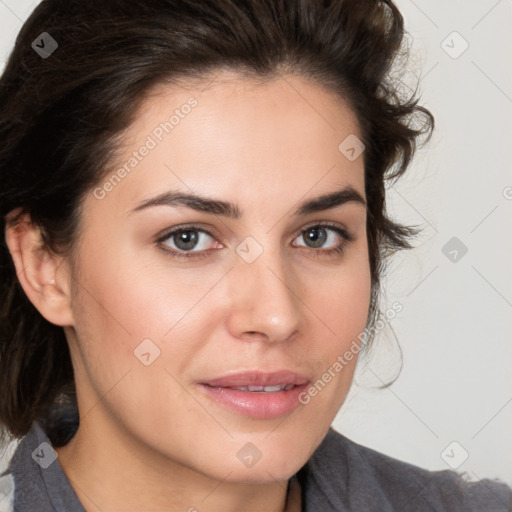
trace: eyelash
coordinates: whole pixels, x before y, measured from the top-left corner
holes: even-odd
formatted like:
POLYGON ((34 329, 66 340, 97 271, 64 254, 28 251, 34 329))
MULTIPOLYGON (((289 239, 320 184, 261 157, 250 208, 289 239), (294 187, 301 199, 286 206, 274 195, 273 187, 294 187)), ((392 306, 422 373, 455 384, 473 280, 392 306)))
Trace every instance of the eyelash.
MULTIPOLYGON (((299 236, 312 229, 320 227, 324 228, 328 228, 336 232, 343 239, 341 243, 334 247, 329 249, 319 249, 309 248, 317 257, 324 256, 332 256, 344 253, 347 244, 353 241, 354 237, 344 229, 336 225, 325 223, 318 223, 309 226, 300 231, 299 236)), ((172 257, 185 260, 188 259, 200 259, 207 256, 213 251, 219 250, 217 249, 212 249, 201 251, 192 252, 182 251, 177 251, 167 246, 161 248, 172 257)), ((189 226, 179 226, 167 232, 161 237, 156 240, 156 244, 161 244, 176 234, 185 231, 195 231, 204 233, 214 239, 216 238, 209 231, 198 226, 191 225, 189 226)), ((309 249, 305 245, 299 247, 309 249)))

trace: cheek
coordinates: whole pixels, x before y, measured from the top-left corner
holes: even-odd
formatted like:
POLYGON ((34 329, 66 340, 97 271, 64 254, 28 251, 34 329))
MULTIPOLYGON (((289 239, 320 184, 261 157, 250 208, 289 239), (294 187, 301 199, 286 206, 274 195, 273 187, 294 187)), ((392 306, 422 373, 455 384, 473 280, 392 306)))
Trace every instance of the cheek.
POLYGON ((315 340, 315 346, 310 351, 310 356, 318 361, 317 374, 321 381, 312 392, 312 405, 333 418, 341 406, 352 381, 360 350, 362 334, 365 330, 367 323, 371 293, 371 277, 367 259, 361 256, 359 261, 340 266, 339 270, 307 281, 306 287, 308 300, 308 307, 318 319, 310 324, 315 326, 311 338, 315 340))
POLYGON ((367 256, 363 251, 354 251, 347 260, 341 262, 338 269, 328 269, 307 278, 304 292, 308 305, 324 322, 329 329, 333 343, 329 345, 340 349, 365 329, 367 320, 371 295, 371 278, 369 264, 367 256))
POLYGON ((207 281, 193 280, 185 274, 177 272, 171 274, 156 267, 141 266, 132 258, 99 261, 85 257, 87 264, 82 267, 82 278, 74 306, 80 358, 74 358, 78 366, 75 376, 78 388, 82 390, 82 405, 85 411, 98 411, 95 405, 100 397, 111 415, 121 423, 130 425, 142 435, 149 436, 144 427, 156 432, 160 426, 164 430, 185 428, 184 424, 194 421, 200 423, 203 418, 201 411, 180 384, 187 368, 191 367, 202 344, 208 342, 207 333, 211 331, 212 317, 204 313, 204 308, 194 306, 215 282, 213 277, 207 281), (181 410, 180 415, 170 415, 170 410, 181 410), (140 418, 133 424, 133 417, 140 418), (143 422, 138 415, 144 415, 143 422))
POLYGON ((140 347, 147 347, 151 353, 156 355, 155 365, 176 370, 186 368, 195 351, 208 341, 208 335, 219 321, 219 312, 211 293, 226 269, 170 269, 165 261, 148 264, 146 259, 127 251, 111 250, 100 258, 101 250, 83 251, 80 282, 77 286, 78 295, 74 305, 76 328, 86 365, 103 369, 95 372, 105 386, 131 368, 139 369, 141 362, 136 358, 140 347))
POLYGON ((344 274, 338 278, 334 276, 324 284, 323 291, 311 292, 309 298, 311 304, 325 320, 330 329, 340 341, 354 334, 354 329, 361 330, 365 328, 368 312, 370 297, 370 279, 364 273, 355 272, 344 274))

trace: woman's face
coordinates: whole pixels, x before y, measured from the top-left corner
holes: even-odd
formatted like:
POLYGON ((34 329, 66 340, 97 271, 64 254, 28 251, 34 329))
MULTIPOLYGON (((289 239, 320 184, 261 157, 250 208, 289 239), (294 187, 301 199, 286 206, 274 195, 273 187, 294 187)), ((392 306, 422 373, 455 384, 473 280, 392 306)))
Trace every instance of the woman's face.
POLYGON ((124 139, 124 147, 107 177, 85 198, 80 242, 76 249, 72 306, 74 325, 66 328, 74 364, 82 426, 106 443, 127 442, 140 459, 147 455, 221 480, 259 482, 289 479, 307 460, 326 433, 348 392, 357 359, 358 336, 366 326, 370 296, 370 274, 367 241, 363 158, 354 142, 361 135, 354 115, 343 101, 308 81, 290 75, 262 84, 225 73, 208 85, 162 88, 148 99, 124 139), (309 382, 287 391, 255 391, 227 389, 257 383, 286 384, 309 382), (221 204, 190 200, 186 204, 170 194, 196 195, 221 204), (297 375, 278 374, 276 383, 269 374, 286 371, 297 375), (341 192, 322 203, 315 199, 341 192), (229 376, 255 372, 230 381, 229 376), (177 227, 188 229, 173 235, 177 227))

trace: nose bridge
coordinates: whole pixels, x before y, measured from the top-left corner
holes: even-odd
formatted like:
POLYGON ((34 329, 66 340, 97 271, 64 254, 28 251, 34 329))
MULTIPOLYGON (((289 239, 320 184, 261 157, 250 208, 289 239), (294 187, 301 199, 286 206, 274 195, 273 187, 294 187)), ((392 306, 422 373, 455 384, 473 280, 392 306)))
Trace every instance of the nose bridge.
MULTIPOLYGON (((269 341, 278 341, 286 339, 298 329, 301 317, 301 303, 293 285, 292 267, 287 265, 280 250, 266 248, 252 261, 244 259, 243 250, 248 248, 241 243, 237 251, 240 257, 232 274, 233 284, 230 317, 230 328, 234 336, 242 337, 247 333, 258 333, 265 336, 269 341)), ((249 252, 254 249, 248 240, 249 246, 249 252)))

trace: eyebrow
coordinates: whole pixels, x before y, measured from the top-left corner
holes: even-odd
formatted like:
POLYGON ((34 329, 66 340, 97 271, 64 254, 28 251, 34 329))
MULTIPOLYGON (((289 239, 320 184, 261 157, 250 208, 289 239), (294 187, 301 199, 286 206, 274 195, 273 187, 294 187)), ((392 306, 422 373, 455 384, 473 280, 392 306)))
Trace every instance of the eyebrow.
MULTIPOLYGON (((130 214, 152 207, 159 206, 184 206, 200 212, 236 219, 242 218, 243 212, 236 204, 191 193, 185 193, 177 191, 168 191, 157 196, 143 201, 130 211, 130 214)), ((330 209, 352 202, 362 205, 366 207, 366 203, 362 196, 351 185, 344 188, 300 203, 294 213, 297 216, 301 216, 330 209)))

